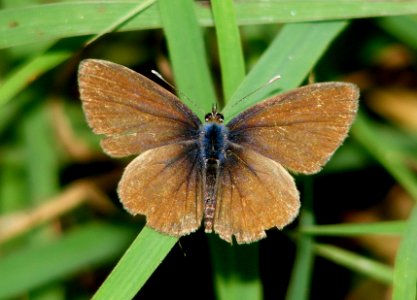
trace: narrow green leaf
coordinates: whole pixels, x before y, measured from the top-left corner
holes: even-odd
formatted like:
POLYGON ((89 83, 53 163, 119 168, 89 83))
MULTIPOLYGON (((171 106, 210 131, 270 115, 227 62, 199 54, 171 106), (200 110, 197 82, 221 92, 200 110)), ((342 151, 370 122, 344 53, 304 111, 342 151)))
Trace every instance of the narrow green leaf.
MULTIPOLYGON (((220 240, 216 237, 210 237, 210 249, 213 265, 213 269, 215 288, 218 299, 262 299, 262 287, 259 276, 259 251, 257 243, 247 246, 231 246, 220 240)), ((245 76, 243 55, 241 45, 240 35, 235 16, 234 3, 230 0, 215 0, 211 2, 214 16, 221 67, 222 84, 224 99, 226 102, 245 76)))
POLYGON ((126 11, 122 13, 113 20, 111 24, 102 29, 99 33, 88 41, 86 37, 80 38, 75 38, 58 42, 53 45, 44 52, 34 56, 21 66, 9 74, 0 87, 0 107, 9 101, 19 92, 35 79, 47 71, 55 67, 69 58, 86 42, 87 45, 92 43, 105 34, 117 28, 120 28, 127 24, 126 22, 152 5, 157 0, 146 0, 136 6, 132 7, 130 11, 126 11))
POLYGON ((231 245, 220 239, 215 235, 210 235, 209 240, 214 276, 214 282, 216 291, 217 299, 231 300, 236 299, 262 299, 262 288, 259 276, 259 248, 257 243, 246 245, 231 245))
POLYGON ((31 111, 27 113, 23 124, 23 134, 25 146, 25 166, 27 170, 28 186, 28 197, 32 203, 28 203, 29 205, 40 204, 57 193, 59 184, 59 169, 58 165, 59 157, 58 150, 54 143, 54 137, 50 120, 47 109, 47 102, 39 102, 40 105, 35 106, 31 111))
POLYGON ((56 240, 26 247, 0 259, 0 299, 16 297, 50 282, 69 277, 69 276, 81 271, 87 267, 98 265, 108 262, 113 259, 123 251, 134 236, 131 229, 112 225, 102 224, 90 224, 71 231, 62 237, 56 240))
POLYGON ((45 72, 51 69, 66 60, 73 54, 76 49, 67 44, 68 47, 62 47, 61 43, 58 44, 50 48, 44 53, 35 56, 8 74, 0 86, 0 107, 4 105, 16 96, 20 91, 45 72))
POLYGON ((408 191, 413 198, 417 201, 417 176, 410 170, 408 168, 406 164, 406 160, 401 151, 397 146, 386 139, 382 140, 380 138, 374 124, 363 113, 359 113, 353 126, 351 131, 354 138, 358 141, 367 149, 370 154, 374 156, 387 171, 408 191))
MULTIPOLYGON (((174 71, 178 84, 179 89, 194 99, 204 99, 203 96, 214 92, 211 88, 203 41, 202 34, 194 16, 192 2, 188 0, 174 1, 160 0, 158 4, 160 9, 174 71)), ((146 226, 141 232, 95 295, 93 299, 131 299, 140 289, 178 240, 170 236, 159 234, 146 226)), ((194 103, 184 99, 192 108, 194 103)))
MULTIPOLYGON (((309 299, 310 292, 311 277, 313 272, 314 254, 314 241, 312 236, 304 235, 299 235, 297 238, 297 251, 289 285, 287 291, 286 300, 296 300, 309 299)), ((312 210, 313 192, 313 185, 311 177, 309 178, 305 178, 303 193, 303 206, 300 215, 300 226, 312 226, 314 223, 314 215, 312 210)))
POLYGON ((116 31, 117 29, 121 29, 123 26, 125 24, 132 19, 132 18, 148 8, 148 7, 152 5, 157 1, 155 0, 144 0, 138 4, 137 5, 137 6, 128 11, 123 15, 119 17, 109 25, 101 31, 98 33, 91 39, 86 43, 86 47, 87 46, 100 38, 106 34, 110 32, 116 31))
POLYGON ((346 250, 331 245, 319 244, 315 244, 315 250, 317 254, 334 262, 338 264, 368 276, 383 283, 392 284, 393 272, 392 268, 386 265, 376 261, 346 250))
POLYGON ((93 299, 132 299, 144 284, 176 243, 178 239, 165 235, 163 235, 147 227, 144 227, 133 243, 130 246, 111 273, 93 297, 93 299))
POLYGON ((393 284, 393 300, 415 300, 417 297, 417 206, 415 206, 408 221, 396 258, 395 264, 393 284))
POLYGON ((242 48, 241 47, 241 41, 236 19, 236 13, 234 7, 233 1, 229 0, 214 0, 211 2, 215 24, 221 67, 222 85, 224 97, 224 101, 227 102, 245 76, 245 68, 242 48))
MULTIPOLYGON (((145 1, 88 1, 62 2, 13 8, 0 11, 0 49, 30 43, 55 40, 60 38, 95 34, 99 33, 121 15, 145 1)), ((317 21, 354 18, 403 15, 417 13, 416 1, 374 1, 344 0, 340 1, 328 0, 313 1, 291 0, 266 0, 262 1, 239 1, 235 3, 238 25, 317 21)), ((157 6, 153 6, 134 18, 120 30, 138 30, 162 27, 157 6)), ((199 23, 206 26, 211 26, 213 22, 209 6, 203 5, 197 2, 196 6, 199 23)))
POLYGON ((415 29, 417 28, 417 20, 416 16, 401 16, 397 17, 389 17, 381 18, 376 20, 379 25, 388 32, 395 36, 397 38, 404 43, 412 47, 416 50, 417 48, 417 37, 415 33, 415 29))
POLYGON ((175 1, 167 0, 160 0, 158 3, 160 10, 162 22, 168 45, 169 53, 177 84, 179 90, 187 96, 180 95, 183 101, 187 103, 194 111, 202 119, 207 112, 211 110, 211 106, 216 102, 216 98, 213 84, 210 76, 202 31, 196 19, 193 2, 189 0, 179 0, 175 1))
POLYGON ((368 223, 356 224, 344 224, 326 225, 304 226, 300 228, 301 233, 313 235, 323 236, 353 236, 374 234, 389 235, 402 235, 406 224, 404 221, 387 221, 385 222, 368 223))
POLYGON ((256 65, 246 77, 223 110, 227 122, 233 116, 260 100, 265 98, 273 93, 281 92, 299 86, 312 69, 314 65, 326 50, 331 42, 341 31, 348 23, 340 21, 339 22, 303 23, 285 25, 256 65), (259 87, 267 82, 276 75, 280 75, 281 79, 276 82, 265 87, 252 96, 248 97, 243 101, 240 100, 259 87))

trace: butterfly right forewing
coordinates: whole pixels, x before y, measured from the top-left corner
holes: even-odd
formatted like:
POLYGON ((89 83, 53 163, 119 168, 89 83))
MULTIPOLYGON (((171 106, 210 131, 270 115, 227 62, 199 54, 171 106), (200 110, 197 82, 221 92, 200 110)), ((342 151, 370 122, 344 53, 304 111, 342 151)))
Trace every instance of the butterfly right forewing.
POLYGON ((319 171, 346 137, 357 111, 359 92, 358 88, 353 84, 338 82, 329 82, 308 85, 267 99, 251 107, 236 117, 228 124, 231 141, 253 150, 280 163, 286 168, 293 171, 307 174, 319 171))

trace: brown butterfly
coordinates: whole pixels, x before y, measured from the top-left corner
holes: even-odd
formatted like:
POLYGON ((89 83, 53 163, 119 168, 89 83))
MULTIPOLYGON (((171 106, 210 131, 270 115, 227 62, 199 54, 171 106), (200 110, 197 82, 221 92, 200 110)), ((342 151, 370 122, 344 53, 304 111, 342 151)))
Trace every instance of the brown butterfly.
POLYGON ((239 244, 253 242, 266 237, 265 230, 275 227, 281 229, 297 216, 300 204, 298 191, 292 177, 286 169, 305 174, 318 172, 345 138, 357 111, 359 91, 354 84, 334 82, 312 84, 270 98, 251 107, 224 125, 223 116, 214 107, 212 112, 206 115, 204 123, 184 104, 170 92, 141 75, 123 66, 102 60, 87 59, 81 62, 78 75, 79 89, 85 114, 89 124, 95 133, 105 135, 100 144, 106 153, 114 157, 138 155, 127 167, 118 186, 118 193, 125 208, 133 215, 140 214, 146 216, 148 226, 160 232, 177 237, 196 231, 200 226, 203 218, 206 233, 214 231, 223 239, 231 243, 233 235, 239 244))

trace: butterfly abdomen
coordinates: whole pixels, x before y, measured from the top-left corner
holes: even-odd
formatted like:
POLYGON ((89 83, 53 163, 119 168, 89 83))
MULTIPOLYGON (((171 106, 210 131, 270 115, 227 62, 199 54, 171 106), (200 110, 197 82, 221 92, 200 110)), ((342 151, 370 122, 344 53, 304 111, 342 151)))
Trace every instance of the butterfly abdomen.
POLYGON ((217 201, 216 195, 217 193, 220 169, 224 162, 226 150, 228 142, 227 137, 228 133, 227 129, 224 125, 212 122, 208 122, 202 126, 200 137, 200 151, 203 163, 203 176, 204 180, 203 184, 204 188, 204 224, 206 232, 211 232, 213 227, 213 223, 217 201))

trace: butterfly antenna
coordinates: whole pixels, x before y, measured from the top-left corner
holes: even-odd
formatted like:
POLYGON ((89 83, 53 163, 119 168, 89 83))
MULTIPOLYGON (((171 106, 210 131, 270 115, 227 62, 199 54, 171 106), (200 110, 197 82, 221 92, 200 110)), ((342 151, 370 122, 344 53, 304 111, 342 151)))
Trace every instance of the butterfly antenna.
POLYGON ((160 73, 155 70, 151 70, 151 73, 158 77, 161 80, 174 90, 177 94, 186 99, 190 102, 193 103, 194 107, 197 108, 204 116, 204 113, 198 105, 184 93, 178 89, 172 84, 165 79, 160 73))
POLYGON ((232 106, 234 106, 236 105, 250 96, 256 93, 260 90, 271 84, 276 81, 280 79, 281 77, 280 75, 276 75, 270 79, 265 83, 260 86, 245 96, 243 97, 232 106))

